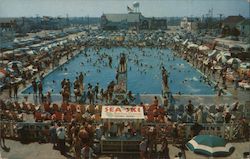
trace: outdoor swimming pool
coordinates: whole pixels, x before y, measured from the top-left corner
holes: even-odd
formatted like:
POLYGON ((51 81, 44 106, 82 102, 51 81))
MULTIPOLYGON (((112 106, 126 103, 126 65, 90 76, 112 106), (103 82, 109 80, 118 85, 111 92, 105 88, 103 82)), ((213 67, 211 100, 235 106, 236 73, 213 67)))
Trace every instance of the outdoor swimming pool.
MULTIPOLYGON (((134 48, 129 49, 127 48, 118 47, 109 49, 103 48, 98 52, 90 47, 85 54, 83 51, 64 64, 60 66, 46 76, 45 76, 43 81, 44 93, 51 90, 51 94, 59 94, 61 90, 61 81, 65 78, 70 80, 72 84, 71 86, 73 91, 73 82, 80 72, 86 73, 84 80, 85 86, 90 82, 94 87, 98 81, 101 88, 106 89, 109 82, 113 80, 115 81, 116 69, 119 63, 120 53, 126 53, 128 64, 128 90, 132 90, 132 93, 149 94, 161 94, 162 87, 161 78, 161 67, 163 64, 169 73, 169 81, 170 89, 173 94, 178 93, 189 95, 213 95, 216 93, 213 89, 213 85, 209 85, 200 80, 202 74, 182 59, 175 57, 170 49, 142 48, 144 49, 134 48), (109 65, 107 56, 112 56, 112 69, 109 65)), ((28 94, 32 93, 32 87, 27 87, 21 94, 28 94)))

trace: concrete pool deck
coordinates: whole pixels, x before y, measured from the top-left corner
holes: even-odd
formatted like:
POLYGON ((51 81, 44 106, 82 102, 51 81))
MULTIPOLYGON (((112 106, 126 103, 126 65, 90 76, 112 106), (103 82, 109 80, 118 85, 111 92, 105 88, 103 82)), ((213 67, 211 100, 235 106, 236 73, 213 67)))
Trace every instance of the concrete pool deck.
MULTIPOLYGON (((72 157, 64 157, 66 156, 61 155, 59 151, 53 149, 53 145, 49 143, 44 144, 40 144, 36 142, 35 143, 25 144, 21 144, 20 142, 11 140, 6 140, 6 145, 11 148, 9 152, 3 151, 3 149, 0 149, 0 159, 35 159, 33 158, 40 159, 72 159, 72 157)), ((243 153, 245 152, 249 152, 250 146, 250 142, 240 142, 236 143, 232 143, 232 145, 236 148, 232 155, 231 155, 227 157, 219 157, 219 159, 240 159, 243 157, 243 153)), ((139 155, 134 154, 132 155, 102 155, 97 158, 102 159, 115 159, 115 157, 118 159, 138 159, 139 155)), ((208 159, 208 157, 199 155, 187 150, 185 151, 186 155, 186 159, 208 159)), ((169 144, 169 154, 171 159, 173 159, 181 150, 171 144, 169 144)), ((160 146, 157 146, 157 149, 160 149, 160 146)))

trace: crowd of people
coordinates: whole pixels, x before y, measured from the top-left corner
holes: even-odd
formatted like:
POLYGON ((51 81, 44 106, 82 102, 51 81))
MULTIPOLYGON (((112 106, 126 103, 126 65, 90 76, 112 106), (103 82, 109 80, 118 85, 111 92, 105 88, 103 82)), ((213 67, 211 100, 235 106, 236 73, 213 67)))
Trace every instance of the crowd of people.
MULTIPOLYGON (((73 151, 76 158, 82 155, 86 155, 85 149, 92 151, 88 155, 100 154, 100 145, 95 141, 100 141, 103 137, 107 138, 111 137, 123 136, 127 138, 131 138, 141 136, 145 139, 142 141, 147 143, 145 153, 143 153, 146 147, 140 144, 141 156, 153 154, 153 153, 158 151, 156 148, 157 143, 162 145, 162 153, 167 154, 167 144, 170 142, 178 146, 182 145, 189 139, 203 131, 204 117, 202 111, 203 111, 202 107, 195 107, 190 100, 185 107, 182 113, 195 119, 187 121, 179 118, 177 121, 172 121, 169 107, 160 104, 156 96, 150 105, 141 103, 140 106, 144 108, 145 121, 139 122, 141 123, 131 121, 125 122, 110 122, 101 120, 101 105, 88 105, 70 104, 66 101, 60 106, 54 103, 52 104, 47 103, 42 106, 38 107, 30 103, 5 102, 1 100, 1 118, 4 121, 19 121, 11 114, 21 115, 33 113, 35 119, 38 123, 48 121, 52 125, 40 130, 41 132, 39 142, 52 142, 55 148, 59 150, 64 156, 66 151, 67 152, 72 154, 73 151), (191 126, 191 132, 187 132, 186 126, 191 126)), ((239 108, 239 102, 235 102, 230 106, 222 106, 216 107, 215 119, 210 123, 238 123, 240 126, 238 139, 249 140, 249 129, 248 122, 245 118, 239 117, 233 119, 231 113, 237 112, 239 108)), ((29 134, 28 129, 25 134, 29 134)), ((23 119, 18 120, 22 121, 23 119)))

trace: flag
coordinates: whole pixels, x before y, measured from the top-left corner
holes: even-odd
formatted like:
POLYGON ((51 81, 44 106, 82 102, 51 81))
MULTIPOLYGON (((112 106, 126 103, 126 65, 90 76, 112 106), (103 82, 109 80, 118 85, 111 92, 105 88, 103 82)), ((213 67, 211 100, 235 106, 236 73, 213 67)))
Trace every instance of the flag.
POLYGON ((132 10, 128 5, 127 8, 128 12, 133 12, 133 8, 132 10))

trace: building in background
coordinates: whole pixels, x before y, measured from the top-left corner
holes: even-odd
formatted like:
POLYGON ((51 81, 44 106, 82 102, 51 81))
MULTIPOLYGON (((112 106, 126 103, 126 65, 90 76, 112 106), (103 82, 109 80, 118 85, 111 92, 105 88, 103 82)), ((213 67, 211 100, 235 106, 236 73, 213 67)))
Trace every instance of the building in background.
POLYGON ((130 13, 120 14, 103 14, 101 17, 101 28, 105 30, 110 30, 129 29, 167 29, 167 19, 153 18, 144 17, 141 13, 135 12, 128 12, 130 13))
POLYGON ((184 17, 181 21, 180 24, 181 29, 183 29, 189 31, 196 31, 198 28, 198 20, 195 18, 184 17))
POLYGON ((101 16, 101 20, 100 25, 102 29, 107 30, 130 29, 134 29, 136 30, 143 29, 167 29, 167 20, 165 19, 144 17, 141 13, 140 10, 140 6, 139 2, 134 2, 132 7, 127 6, 128 13, 120 14, 104 14, 101 16))
POLYGON ((142 13, 129 13, 125 14, 103 14, 101 17, 101 28, 107 30, 125 29, 134 28, 134 29, 138 28, 142 19, 144 19, 144 17, 140 14, 142 13))
POLYGON ((16 19, 14 18, 0 18, 0 47, 1 51, 9 49, 12 49, 13 47, 13 42, 15 37, 16 29, 15 31, 16 23, 16 19))
POLYGON ((238 23, 246 19, 242 16, 240 15, 236 16, 229 16, 222 21, 222 28, 227 27, 231 28, 229 29, 235 28, 238 23))
POLYGON ((240 32, 240 35, 244 37, 250 37, 250 19, 246 19, 242 21, 237 24, 236 27, 240 32))

